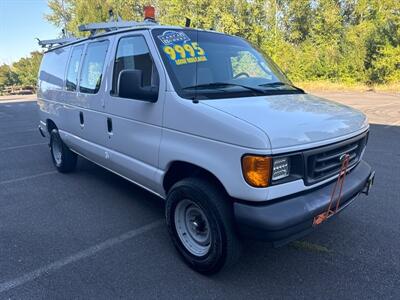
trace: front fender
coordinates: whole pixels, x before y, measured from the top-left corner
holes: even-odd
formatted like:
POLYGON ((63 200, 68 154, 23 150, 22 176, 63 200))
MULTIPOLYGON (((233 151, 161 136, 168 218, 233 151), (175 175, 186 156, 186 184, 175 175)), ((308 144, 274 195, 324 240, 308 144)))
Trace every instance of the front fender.
POLYGON ((160 152, 160 169, 166 172, 172 162, 177 161, 187 162, 200 167, 212 173, 221 183, 231 197, 252 201, 262 201, 267 199, 267 188, 254 188, 248 185, 243 178, 241 166, 241 157, 246 153, 262 154, 266 155, 270 154, 265 150, 244 148, 244 147, 221 142, 169 129, 164 129, 160 152))

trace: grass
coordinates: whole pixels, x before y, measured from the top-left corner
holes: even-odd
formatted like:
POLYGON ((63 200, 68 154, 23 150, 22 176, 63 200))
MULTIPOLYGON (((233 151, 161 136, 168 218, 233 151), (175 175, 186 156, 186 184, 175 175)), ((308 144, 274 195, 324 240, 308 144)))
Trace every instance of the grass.
POLYGON ((396 93, 400 93, 400 82, 396 83, 375 85, 369 86, 365 84, 359 83, 346 83, 323 81, 307 81, 303 82, 295 82, 295 85, 304 89, 307 91, 313 91, 324 92, 322 91, 330 92, 337 91, 335 92, 342 91, 365 92, 383 92, 396 93))

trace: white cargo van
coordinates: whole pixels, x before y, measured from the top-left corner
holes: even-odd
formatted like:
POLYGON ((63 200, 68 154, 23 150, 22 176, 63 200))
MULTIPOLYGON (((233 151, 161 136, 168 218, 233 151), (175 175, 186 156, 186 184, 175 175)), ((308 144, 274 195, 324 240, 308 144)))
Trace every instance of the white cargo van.
POLYGON ((166 200, 166 222, 173 242, 187 264, 199 272, 212 273, 231 263, 238 257, 241 238, 250 237, 272 242, 278 246, 299 238, 317 226, 316 218, 324 214, 330 217, 351 203, 360 193, 369 191, 375 173, 362 158, 368 139, 369 126, 366 116, 355 109, 310 95, 293 85, 274 63, 241 38, 211 31, 159 25, 149 20, 142 23, 125 22, 94 24, 82 28, 93 32, 89 38, 47 42, 52 46, 45 54, 40 68, 38 84, 38 104, 41 118, 39 128, 42 135, 49 138, 52 158, 55 166, 61 173, 73 171, 79 155, 135 183, 166 200), (337 209, 328 211, 328 206, 333 203, 337 209), (335 187, 343 189, 332 196, 335 187), (99 29, 105 29, 104 33, 97 33, 99 29))

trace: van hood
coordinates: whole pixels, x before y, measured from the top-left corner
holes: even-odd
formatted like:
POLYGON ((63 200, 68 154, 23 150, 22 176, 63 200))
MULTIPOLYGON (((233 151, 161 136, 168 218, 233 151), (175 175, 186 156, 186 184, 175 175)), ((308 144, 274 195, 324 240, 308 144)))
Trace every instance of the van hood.
POLYGON ((341 104, 310 95, 306 94, 295 94, 293 95, 284 95, 240 98, 209 100, 203 101, 203 103, 252 124, 262 130, 269 138, 272 149, 285 148, 328 140, 351 134, 368 127, 366 116, 359 111, 341 104))

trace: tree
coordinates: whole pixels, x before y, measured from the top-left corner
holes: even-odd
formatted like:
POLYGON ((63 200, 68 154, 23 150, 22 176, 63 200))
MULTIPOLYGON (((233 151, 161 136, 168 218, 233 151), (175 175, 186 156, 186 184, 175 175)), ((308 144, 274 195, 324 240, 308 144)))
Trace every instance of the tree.
POLYGON ((372 68, 371 79, 379 83, 391 83, 398 82, 400 78, 400 46, 394 47, 389 44, 378 50, 378 54, 376 59, 372 63, 372 68))
POLYGON ((78 37, 85 36, 86 34, 78 30, 78 27, 83 24, 97 22, 106 22, 109 18, 109 12, 111 8, 114 14, 119 16, 126 20, 131 20, 138 21, 143 19, 143 9, 144 5, 155 4, 156 0, 152 1, 146 0, 89 0, 49 0, 48 3, 51 13, 45 16, 48 21, 58 27, 65 29, 70 33, 78 37))
POLYGON ((18 77, 16 73, 12 71, 11 67, 9 65, 5 64, 4 64, 0 66, 0 91, 1 91, 7 86, 13 85, 18 83, 18 77))
POLYGON ((156 5, 157 19, 164 24, 184 26, 186 16, 191 19, 193 27, 215 30, 244 37, 266 54, 272 57, 290 78, 298 81, 323 80, 349 82, 379 83, 400 81, 398 58, 400 43, 400 0, 231 0, 76 0, 49 0, 50 13, 46 18, 60 28, 65 26, 78 37, 86 34, 78 31, 78 26, 82 24, 109 20, 108 11, 112 8, 114 12, 126 20, 142 20, 143 5, 156 5))
POLYGON ((18 78, 19 83, 23 85, 29 85, 33 86, 36 85, 38 73, 42 57, 42 53, 35 51, 30 54, 30 57, 22 58, 18 61, 13 64, 12 67, 14 71, 18 78))
POLYGON ((312 24, 312 20, 314 19, 314 12, 312 8, 311 1, 307 0, 298 0, 294 1, 286 0, 281 2, 282 14, 282 25, 284 29, 285 39, 289 42, 298 45, 306 40, 309 36, 312 24))

